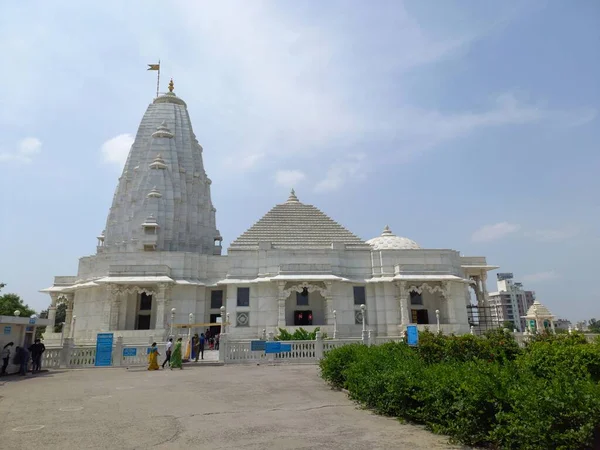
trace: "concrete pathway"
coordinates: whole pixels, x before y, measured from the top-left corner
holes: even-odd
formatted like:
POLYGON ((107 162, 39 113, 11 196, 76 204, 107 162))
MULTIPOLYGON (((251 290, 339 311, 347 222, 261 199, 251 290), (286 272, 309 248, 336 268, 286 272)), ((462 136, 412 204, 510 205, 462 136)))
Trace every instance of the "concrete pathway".
POLYGON ((458 448, 448 445, 446 437, 436 436, 417 426, 399 424, 396 420, 377 416, 356 407, 344 393, 331 390, 318 376, 318 368, 313 365, 280 366, 234 365, 223 366, 197 365, 178 370, 164 370, 152 372, 139 368, 88 369, 50 372, 34 376, 3 378, 0 387, 0 447, 14 449, 146 449, 151 447, 161 449, 353 449, 386 450, 393 449, 428 450, 458 448))

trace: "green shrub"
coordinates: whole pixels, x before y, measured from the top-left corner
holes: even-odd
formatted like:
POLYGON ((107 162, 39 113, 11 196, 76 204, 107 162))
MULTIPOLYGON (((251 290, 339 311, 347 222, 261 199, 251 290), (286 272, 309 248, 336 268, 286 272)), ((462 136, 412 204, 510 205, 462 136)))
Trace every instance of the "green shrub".
POLYGON ((419 333, 419 344, 416 350, 424 361, 430 364, 455 361, 462 362, 478 360, 505 362, 514 360, 522 351, 511 334, 499 329, 486 332, 485 338, 479 337, 468 334, 459 336, 444 336, 425 331, 419 333))
POLYGON ((416 415, 420 406, 416 400, 420 388, 419 383, 423 371, 426 366, 412 350, 404 344, 398 343, 389 343, 374 347, 367 347, 363 346, 364 350, 356 354, 357 358, 344 369, 345 384, 352 398, 375 410, 381 414, 399 416, 416 415))
POLYGON ((506 398, 506 382, 511 379, 512 370, 497 363, 490 363, 479 360, 465 363, 454 362, 431 365, 424 371, 419 399, 422 404, 420 421, 426 424, 432 431, 449 435, 456 441, 469 445, 483 444, 489 441, 489 436, 496 423, 496 414, 509 408, 506 398))
POLYGON ((542 450, 546 449, 565 450, 599 448, 593 444, 594 434, 600 423, 600 385, 589 380, 574 379, 564 374, 558 374, 552 379, 539 378, 530 372, 523 372, 518 379, 509 384, 507 391, 507 399, 511 410, 499 412, 496 417, 497 421, 489 439, 500 448, 507 449, 542 450))
POLYGON ((539 377, 550 379, 559 375, 564 374, 574 378, 585 378, 589 377, 596 382, 600 382, 600 345, 593 343, 576 343, 578 338, 572 339, 567 338, 558 340, 538 340, 529 344, 526 351, 518 360, 519 365, 539 377))
POLYGON ((361 344, 346 345, 330 350, 319 362, 320 371, 321 377, 330 383, 335 387, 340 388, 346 388, 346 369, 358 360, 360 355, 367 352, 367 347, 361 344))
MULTIPOLYGON (((310 332, 301 327, 296 329, 294 333, 290 333, 285 329, 279 327, 279 335, 275 337, 276 341, 304 340, 316 340, 316 332, 320 331, 320 327, 316 327, 313 331, 310 332)), ((327 339, 327 333, 321 333, 323 339, 327 339)))
POLYGON ((543 337, 534 339, 525 350, 519 349, 511 335, 499 330, 488 333, 485 337, 463 336, 446 337, 422 332, 419 347, 413 348, 403 344, 392 343, 371 347, 357 344, 340 347, 330 351, 320 363, 322 377, 336 386, 348 388, 351 398, 381 414, 424 424, 434 432, 448 434, 454 441, 469 445, 485 445, 505 449, 561 449, 568 450, 600 448, 599 442, 593 442, 595 432, 600 433, 600 345, 584 343, 579 336, 543 337))

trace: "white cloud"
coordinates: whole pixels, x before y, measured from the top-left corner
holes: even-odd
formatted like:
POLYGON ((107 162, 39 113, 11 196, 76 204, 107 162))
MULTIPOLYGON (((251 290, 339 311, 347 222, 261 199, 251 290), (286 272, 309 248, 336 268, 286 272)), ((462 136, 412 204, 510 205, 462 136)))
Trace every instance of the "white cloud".
POLYGON ((364 167, 362 163, 365 158, 365 154, 357 154, 353 155, 349 155, 344 159, 333 163, 327 171, 325 178, 317 183, 314 188, 315 192, 321 192, 334 191, 340 189, 347 181, 350 177, 359 178, 364 178, 365 172, 361 171, 364 167))
POLYGON ((252 169, 256 167, 265 157, 265 153, 255 153, 239 154, 234 156, 230 156, 225 159, 225 164, 227 167, 236 171, 244 171, 252 169))
MULTIPOLYGON (((126 69, 132 62, 119 60, 132 51, 141 57, 135 63, 141 66, 163 54, 164 80, 175 74, 176 90, 188 102, 201 141, 204 131, 198 126, 203 112, 213 120, 207 126, 218 126, 220 153, 227 172, 251 170, 300 155, 326 164, 343 157, 350 146, 376 142, 385 143, 376 160, 389 162, 486 128, 548 121, 576 127, 595 118, 595 110, 559 112, 519 100, 511 93, 498 96, 491 104, 472 111, 452 111, 421 109, 409 105, 415 83, 403 83, 402 75, 413 69, 464 55, 467 47, 489 32, 489 25, 497 20, 498 13, 478 24, 476 20, 457 27, 438 24, 433 16, 423 21, 411 16, 401 2, 391 2, 378 8, 355 7, 329 21, 327 8, 316 15, 311 5, 300 4, 284 9, 276 2, 173 2, 168 21, 157 8, 141 10, 133 4, 108 0, 91 5, 41 3, 33 7, 15 1, 5 16, 20 18, 18 22, 4 21, 0 27, 0 42, 6 62, 18 72, 0 73, 0 81, 14 88, 6 93, 8 108, 0 109, 0 125, 33 118, 53 104, 78 101, 77 95, 66 98, 53 87, 61 84, 61 71, 38 71, 39 66, 62 67, 74 74, 70 82, 92 85, 100 81, 107 88, 138 76, 126 69), (97 67, 105 62, 101 58, 124 39, 118 32, 99 41, 95 38, 100 31, 116 25, 125 17, 128 22, 127 45, 121 56, 113 52, 112 66, 120 68, 120 75, 97 80, 97 67), (74 13, 80 18, 76 24, 64 25, 74 13), (71 39, 75 25, 79 40, 71 39), (331 158, 322 162, 324 152, 331 158)), ((352 172, 333 165, 318 190, 335 190, 345 183, 352 172)), ((122 165, 126 157, 117 151, 104 159, 122 165)))
POLYGON ((294 188, 296 184, 306 179, 305 173, 299 170, 278 170, 275 175, 275 180, 276 184, 289 188, 294 188))
POLYGON ((526 275, 522 277, 524 282, 542 282, 546 281, 553 280, 560 276, 554 271, 546 271, 544 272, 540 272, 526 275))
POLYGON ((119 166, 119 168, 123 168, 127 159, 131 147, 134 141, 134 137, 130 134, 125 133, 116 136, 106 141, 102 144, 101 151, 103 158, 105 162, 115 164, 119 166))
POLYGON ((541 242, 551 242, 562 241, 567 240, 573 238, 578 235, 580 230, 576 227, 569 227, 562 229, 541 229, 530 232, 525 233, 526 236, 534 239, 541 242))
POLYGON ((508 235, 516 232, 520 229, 520 225, 516 224, 512 224, 507 222, 502 222, 494 224, 486 225, 477 230, 472 234, 471 239, 474 242, 486 242, 496 240, 504 237, 508 235))
POLYGON ((9 162, 31 163, 33 161, 33 157, 41 152, 42 142, 38 139, 33 137, 29 137, 21 140, 17 145, 16 151, 8 152, 0 152, 0 161, 9 162))

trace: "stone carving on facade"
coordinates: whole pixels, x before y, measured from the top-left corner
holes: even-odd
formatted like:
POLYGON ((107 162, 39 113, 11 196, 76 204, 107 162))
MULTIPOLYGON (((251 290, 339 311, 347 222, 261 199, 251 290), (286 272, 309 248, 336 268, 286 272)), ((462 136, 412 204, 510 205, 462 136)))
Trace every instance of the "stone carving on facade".
POLYGON ((293 292, 301 292, 305 289, 310 293, 314 292, 318 292, 325 298, 330 297, 329 289, 326 287, 322 287, 318 285, 307 282, 303 282, 292 285, 290 288, 283 290, 282 295, 286 298, 293 292))
POLYGON ((448 285, 443 284, 448 282, 441 282, 441 286, 437 285, 433 286, 427 283, 421 283, 418 285, 412 285, 408 287, 408 292, 415 292, 421 295, 425 289, 432 294, 438 291, 445 298, 447 298, 448 285))
POLYGON ((133 294, 131 293, 140 294, 144 293, 147 295, 155 295, 158 293, 157 290, 150 287, 137 286, 131 285, 119 285, 109 284, 108 289, 112 296, 115 296, 123 294, 133 294))

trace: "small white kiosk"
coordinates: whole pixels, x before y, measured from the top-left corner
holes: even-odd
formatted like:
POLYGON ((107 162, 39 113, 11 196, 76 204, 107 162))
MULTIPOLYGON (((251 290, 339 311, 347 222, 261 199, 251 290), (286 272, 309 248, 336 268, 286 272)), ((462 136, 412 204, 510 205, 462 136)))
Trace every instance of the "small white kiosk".
POLYGON ((33 344, 37 327, 42 326, 50 326, 50 320, 39 318, 35 315, 28 317, 20 317, 20 311, 15 311, 15 316, 6 316, 0 315, 0 350, 11 341, 15 344, 11 347, 10 361, 7 369, 7 373, 13 373, 18 371, 18 367, 13 364, 13 358, 15 354, 15 350, 17 346, 22 346, 27 348, 33 344))
POLYGON ((528 310, 526 315, 521 317, 527 320, 527 327, 530 333, 538 333, 549 329, 555 334, 554 320, 555 316, 549 311, 547 307, 542 304, 537 300, 535 300, 528 310))

